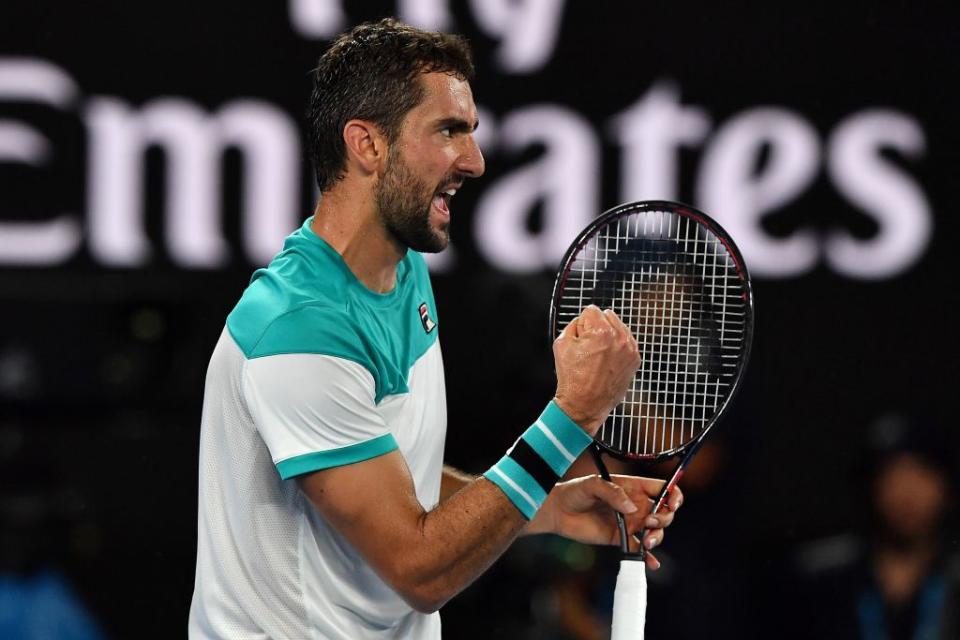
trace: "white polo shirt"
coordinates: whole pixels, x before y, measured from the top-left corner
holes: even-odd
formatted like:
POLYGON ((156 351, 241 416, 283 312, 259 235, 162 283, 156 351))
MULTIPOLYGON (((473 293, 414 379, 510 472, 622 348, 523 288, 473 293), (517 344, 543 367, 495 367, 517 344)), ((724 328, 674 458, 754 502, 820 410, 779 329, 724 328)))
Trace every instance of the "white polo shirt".
POLYGON ((258 270, 228 320, 210 362, 206 382, 201 430, 197 570, 189 623, 190 638, 284 639, 440 638, 440 614, 418 614, 384 583, 349 543, 327 524, 296 486, 295 476, 339 465, 355 463, 399 449, 410 467, 419 501, 427 510, 438 504, 446 423, 445 391, 435 304, 425 263, 420 255, 410 251, 399 263, 395 290, 377 295, 360 283, 335 251, 311 231, 309 218, 267 268, 258 270))

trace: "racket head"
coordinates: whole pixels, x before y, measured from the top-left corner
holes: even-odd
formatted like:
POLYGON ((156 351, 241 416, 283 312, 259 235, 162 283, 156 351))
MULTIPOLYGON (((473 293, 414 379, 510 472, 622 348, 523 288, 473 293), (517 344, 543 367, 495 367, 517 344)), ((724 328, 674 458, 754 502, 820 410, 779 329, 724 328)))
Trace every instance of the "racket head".
POLYGON ((754 325, 753 295, 750 276, 742 255, 728 233, 713 218, 689 205, 667 201, 639 201, 613 207, 591 222, 571 245, 561 263, 554 286, 549 319, 550 339, 555 339, 572 319, 590 304, 615 310, 637 339, 643 361, 623 402, 615 408, 594 438, 601 450, 619 459, 655 462, 678 456, 698 445, 724 412, 737 391, 750 354, 754 325))

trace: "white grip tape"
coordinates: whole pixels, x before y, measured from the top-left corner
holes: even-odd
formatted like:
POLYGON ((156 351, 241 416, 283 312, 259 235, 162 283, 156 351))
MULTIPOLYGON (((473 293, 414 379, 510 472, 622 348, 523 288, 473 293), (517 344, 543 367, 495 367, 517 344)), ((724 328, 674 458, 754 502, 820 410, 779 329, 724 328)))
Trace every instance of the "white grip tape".
POLYGON ((647 601, 647 589, 645 569, 645 562, 637 560, 622 560, 617 579, 614 600, 611 640, 642 640, 644 636, 645 617, 647 601))

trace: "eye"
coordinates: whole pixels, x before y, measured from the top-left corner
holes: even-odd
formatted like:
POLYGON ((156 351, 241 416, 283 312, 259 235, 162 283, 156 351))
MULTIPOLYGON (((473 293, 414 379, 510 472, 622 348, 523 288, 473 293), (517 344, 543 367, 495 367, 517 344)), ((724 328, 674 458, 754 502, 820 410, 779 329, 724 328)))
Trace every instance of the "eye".
POLYGON ((448 137, 452 137, 453 133, 453 131, 451 127, 446 127, 442 129, 441 128, 440 132, 443 136, 448 137))

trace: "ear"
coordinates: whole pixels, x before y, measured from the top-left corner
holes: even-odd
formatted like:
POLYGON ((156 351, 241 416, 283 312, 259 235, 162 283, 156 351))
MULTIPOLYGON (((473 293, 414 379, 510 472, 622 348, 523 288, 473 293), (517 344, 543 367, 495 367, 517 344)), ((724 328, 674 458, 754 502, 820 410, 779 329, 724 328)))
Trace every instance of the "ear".
POLYGON ((382 135, 377 126, 368 121, 355 119, 347 122, 344 127, 343 134, 349 164, 356 164, 364 174, 372 174, 378 172, 386 162, 387 148, 386 138, 382 135))

